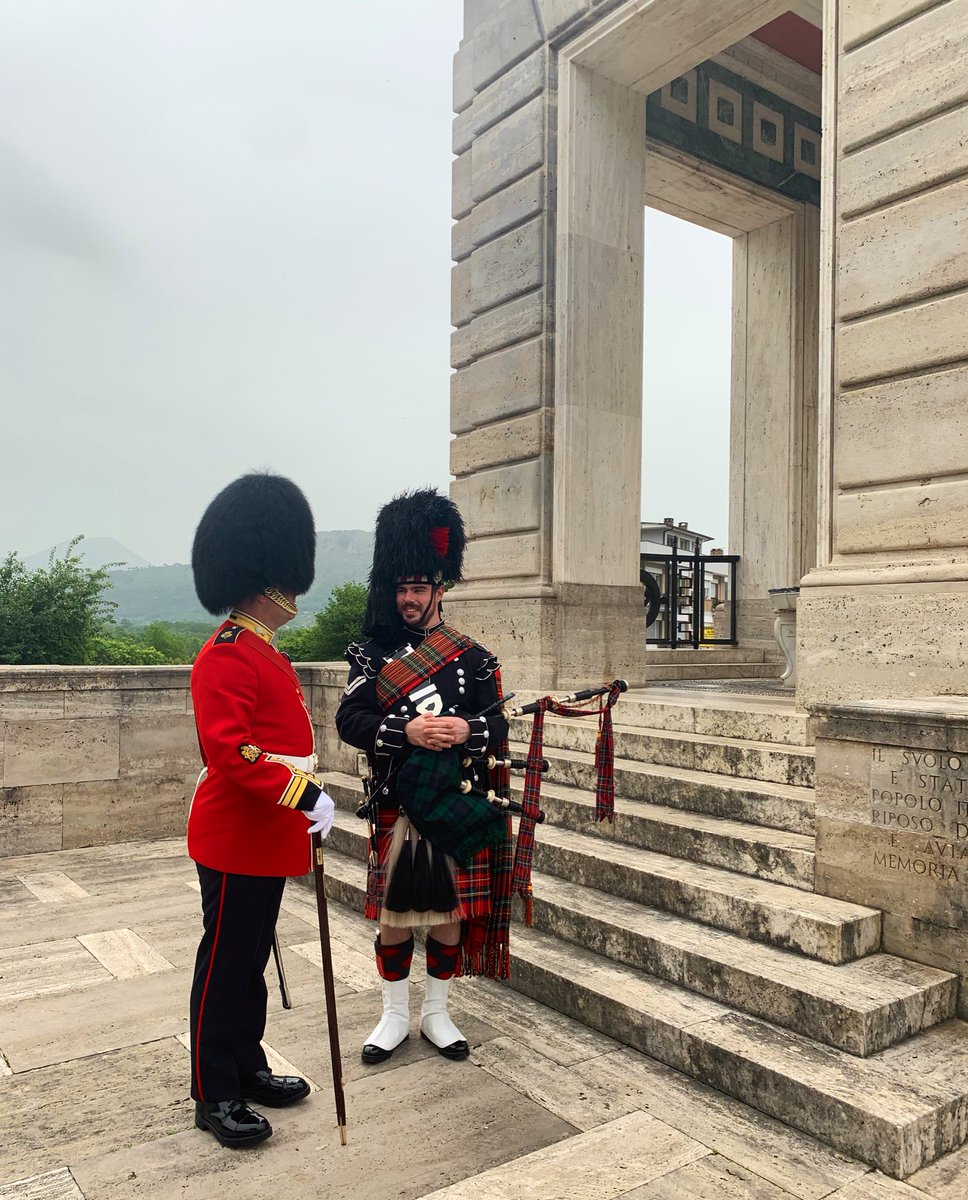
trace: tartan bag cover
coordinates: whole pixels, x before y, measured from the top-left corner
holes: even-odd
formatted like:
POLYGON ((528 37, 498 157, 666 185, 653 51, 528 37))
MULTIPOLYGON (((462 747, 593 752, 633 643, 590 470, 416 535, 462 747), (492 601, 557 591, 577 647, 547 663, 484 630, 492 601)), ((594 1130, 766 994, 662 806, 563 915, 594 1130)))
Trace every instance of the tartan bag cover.
POLYGON ((415 749, 400 768, 398 775, 398 793, 402 807, 418 832, 437 848, 449 855, 462 867, 468 867, 475 853, 501 843, 507 835, 504 813, 482 796, 459 791, 463 777, 460 753, 455 747, 442 751, 415 749))

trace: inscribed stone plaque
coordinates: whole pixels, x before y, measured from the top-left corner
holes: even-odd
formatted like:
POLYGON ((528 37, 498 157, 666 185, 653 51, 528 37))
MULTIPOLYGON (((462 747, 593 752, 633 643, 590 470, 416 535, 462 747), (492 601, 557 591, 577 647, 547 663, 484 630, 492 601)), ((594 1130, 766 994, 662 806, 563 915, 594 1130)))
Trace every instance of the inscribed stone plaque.
MULTIPOLYGON (((968 756, 945 751, 874 745, 871 749, 870 789, 870 824, 875 837, 871 840, 871 869, 882 878, 893 875, 929 882, 942 889, 962 889, 968 879, 968 756)), ((949 894, 941 907, 958 902, 949 894)))

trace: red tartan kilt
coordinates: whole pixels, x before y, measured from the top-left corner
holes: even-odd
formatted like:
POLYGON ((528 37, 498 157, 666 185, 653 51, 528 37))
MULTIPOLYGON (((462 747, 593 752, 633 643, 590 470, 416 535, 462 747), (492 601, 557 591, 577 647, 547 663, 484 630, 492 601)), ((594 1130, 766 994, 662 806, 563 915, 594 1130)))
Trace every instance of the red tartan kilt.
MULTIPOLYGON (((489 915, 491 907, 490 886, 490 850, 484 850, 475 856, 468 868, 457 868, 456 884, 462 919, 467 919, 489 915)), ((366 918, 377 920, 381 909, 384 884, 384 865, 389 850, 393 828, 399 811, 397 807, 378 809, 378 838, 379 866, 368 868, 366 898, 364 912, 366 918)))

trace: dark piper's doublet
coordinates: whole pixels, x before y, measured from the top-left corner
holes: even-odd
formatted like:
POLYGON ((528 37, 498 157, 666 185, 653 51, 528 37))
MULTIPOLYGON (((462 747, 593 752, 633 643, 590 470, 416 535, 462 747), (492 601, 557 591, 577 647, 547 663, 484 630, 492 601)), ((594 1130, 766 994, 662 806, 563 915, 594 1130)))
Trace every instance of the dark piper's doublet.
POLYGON ((201 890, 204 931, 197 954, 191 1000, 192 1095, 195 1100, 213 1103, 242 1097, 244 1081, 268 1067, 261 1044, 266 1020, 267 990, 264 977, 286 876, 304 875, 310 868, 310 842, 304 810, 312 809, 322 789, 314 773, 314 731, 297 676, 288 659, 269 643, 269 631, 251 619, 234 613, 202 648, 192 670, 191 689, 200 748, 205 767, 197 785, 188 822, 188 851, 197 866, 201 890))
MULTIPOLYGON (((348 681, 337 710, 336 724, 341 739, 366 753, 370 771, 370 791, 378 801, 377 826, 380 865, 368 871, 365 915, 374 920, 379 918, 384 881, 382 868, 400 806, 396 780, 397 770, 413 749, 405 734, 406 724, 422 713, 463 717, 471 728, 470 736, 463 749, 474 757, 498 752, 508 733, 508 724, 499 709, 484 717, 478 715, 499 699, 499 665, 495 656, 476 642, 385 711, 377 700, 376 679, 383 665, 412 652, 431 631, 413 632, 401 627, 401 643, 389 653, 375 641, 349 645, 346 656, 350 666, 348 681)), ((463 919, 486 916, 490 908, 487 850, 477 855, 466 870, 457 870, 457 891, 463 919)), ((487 788, 487 769, 481 768, 470 778, 476 778, 475 787, 487 788)))

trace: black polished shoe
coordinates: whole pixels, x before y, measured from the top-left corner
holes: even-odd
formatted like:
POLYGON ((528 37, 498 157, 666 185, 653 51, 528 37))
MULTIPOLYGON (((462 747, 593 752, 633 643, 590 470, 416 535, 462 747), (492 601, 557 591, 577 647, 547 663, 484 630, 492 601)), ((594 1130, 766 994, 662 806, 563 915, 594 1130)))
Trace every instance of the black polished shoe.
POLYGON ((439 1046, 428 1037, 422 1030, 420 1036, 436 1049, 439 1054, 453 1061, 461 1061, 467 1058, 470 1052, 469 1046, 466 1040, 460 1039, 444 1047, 439 1046))
POLYGON ((272 1127, 265 1118, 251 1109, 241 1100, 230 1100, 214 1103, 196 1102, 195 1124, 198 1129, 211 1132, 222 1145, 231 1148, 238 1148, 253 1145, 265 1140, 272 1134, 272 1127))
POLYGON ((371 1065, 375 1065, 383 1062, 389 1059, 393 1054, 396 1048, 410 1035, 406 1035, 398 1045, 389 1049, 385 1048, 373 1043, 367 1043, 362 1047, 361 1058, 364 1064, 371 1065))
POLYGON ((242 1093, 244 1098, 269 1107, 284 1107, 300 1101, 310 1093, 310 1087, 306 1080, 295 1076, 272 1075, 268 1070, 262 1070, 251 1076, 242 1080, 242 1093))

